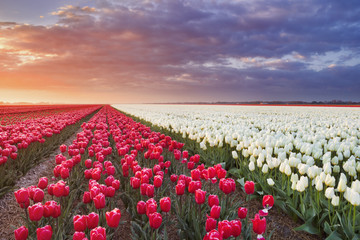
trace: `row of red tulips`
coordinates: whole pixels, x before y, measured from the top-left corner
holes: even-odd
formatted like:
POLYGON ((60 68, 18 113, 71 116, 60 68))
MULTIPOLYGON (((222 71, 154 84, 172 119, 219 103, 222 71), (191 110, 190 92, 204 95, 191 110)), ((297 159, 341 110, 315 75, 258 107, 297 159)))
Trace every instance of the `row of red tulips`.
POLYGON ((95 110, 98 106, 68 107, 59 111, 60 109, 55 106, 53 109, 44 111, 38 111, 34 105, 33 109, 35 113, 31 112, 26 113, 25 115, 19 114, 22 118, 26 118, 26 120, 20 121, 16 121, 17 118, 12 117, 10 118, 14 121, 0 127, 0 166, 6 163, 10 157, 10 159, 15 160, 18 154, 18 149, 26 149, 31 143, 36 142, 45 143, 45 137, 50 137, 54 134, 58 134, 67 126, 75 123, 95 110))
MULTIPOLYGON (((244 202, 236 192, 236 181, 231 178, 226 178, 227 172, 220 164, 213 166, 204 166, 199 155, 195 154, 191 156, 187 151, 183 150, 184 144, 172 140, 170 136, 166 136, 132 120, 109 106, 105 106, 91 119, 82 125, 82 131, 70 146, 60 146, 62 154, 56 156, 53 183, 48 184, 47 178, 40 178, 38 185, 16 191, 15 196, 20 206, 25 209, 27 224, 15 230, 15 239, 25 239, 37 236, 37 239, 67 239, 70 235, 74 239, 104 239, 116 236, 121 217, 121 213, 117 206, 119 198, 123 200, 132 218, 131 225, 133 237, 140 239, 167 238, 167 230, 175 221, 181 238, 194 239, 225 239, 242 235, 243 239, 251 239, 251 227, 258 239, 262 239, 266 230, 266 217, 274 202, 272 195, 264 196, 263 201, 264 208, 249 222, 247 209, 240 206, 244 202), (72 228, 65 230, 66 219, 72 219, 72 228), (54 199, 45 202, 45 197, 54 199), (48 196, 43 192, 46 187, 48 196), (77 211, 67 211, 71 208, 77 211)), ((246 182, 244 190, 249 196, 254 193, 254 182, 246 182)))

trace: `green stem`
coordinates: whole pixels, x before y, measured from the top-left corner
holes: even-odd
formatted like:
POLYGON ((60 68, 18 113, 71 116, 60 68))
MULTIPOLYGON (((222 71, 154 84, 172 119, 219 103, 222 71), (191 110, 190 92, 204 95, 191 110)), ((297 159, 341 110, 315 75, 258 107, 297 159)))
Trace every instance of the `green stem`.
POLYGON ((355 220, 356 212, 356 207, 354 204, 353 209, 353 232, 355 232, 355 226, 356 220, 355 222, 356 218, 355 220))

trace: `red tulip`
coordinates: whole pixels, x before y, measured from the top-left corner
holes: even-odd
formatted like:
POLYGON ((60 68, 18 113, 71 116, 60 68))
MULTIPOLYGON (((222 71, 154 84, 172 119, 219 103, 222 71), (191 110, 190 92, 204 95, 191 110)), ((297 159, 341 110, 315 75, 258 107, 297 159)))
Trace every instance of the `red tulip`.
POLYGON ((203 204, 205 202, 206 198, 206 191, 200 190, 202 189, 197 189, 195 192, 195 199, 197 204, 203 204))
POLYGON ((83 195, 83 203, 85 203, 86 204, 91 202, 92 201, 91 197, 91 193, 87 191, 85 191, 83 195))
POLYGON ((86 230, 87 224, 87 216, 85 215, 77 215, 73 217, 73 220, 74 230, 80 232, 84 232, 86 230))
POLYGON ((150 227, 154 229, 156 229, 160 227, 162 222, 162 217, 160 213, 156 212, 155 212, 149 215, 149 217, 150 227))
POLYGON ((154 185, 150 184, 147 186, 146 193, 146 195, 151 198, 154 196, 154 185))
POLYGON ((213 218, 212 217, 208 217, 206 221, 205 227, 207 232, 209 232, 214 229, 216 229, 217 225, 217 221, 213 218))
POLYGON ((246 209, 248 208, 240 207, 238 210, 238 216, 241 220, 242 219, 246 218, 248 210, 246 209))
POLYGON ((133 189, 138 189, 140 187, 141 181, 140 179, 135 177, 131 177, 130 180, 130 185, 131 185, 133 189))
POLYGON ((215 219, 218 219, 220 217, 221 207, 216 205, 214 205, 213 207, 212 205, 210 212, 210 216, 215 219))
POLYGON ((274 199, 272 195, 265 195, 263 198, 263 202, 262 200, 263 207, 267 209, 271 209, 274 204, 274 199))
POLYGON ((253 231, 259 235, 261 235, 265 232, 266 228, 266 219, 264 218, 260 219, 260 218, 259 214, 256 214, 254 219, 252 219, 253 227, 253 231))
POLYGON ((37 228, 36 232, 37 234, 37 239, 40 240, 50 240, 52 236, 52 227, 49 225, 47 225, 41 228, 37 228))
POLYGON ((177 184, 175 188, 177 196, 178 195, 183 195, 185 191, 185 185, 183 184, 177 184))
POLYGON ((224 220, 224 221, 219 222, 218 227, 218 231, 221 233, 223 238, 225 239, 229 238, 232 234, 232 227, 229 221, 228 220, 224 220))
POLYGON ((93 212, 87 215, 87 227, 90 229, 92 229, 98 226, 99 220, 99 215, 97 213, 93 212))
POLYGON ((87 239, 85 233, 83 232, 75 232, 73 235, 73 240, 82 240, 87 239))
POLYGON ((148 185, 147 183, 142 183, 140 186, 140 194, 144 196, 145 194, 146 196, 146 192, 148 185))
POLYGON ((157 205, 152 203, 148 204, 146 204, 146 214, 147 216, 151 215, 151 214, 156 212, 157 210, 157 205))
POLYGON ((171 199, 169 197, 165 197, 161 199, 160 200, 160 205, 161 211, 165 212, 169 212, 171 208, 171 199))
POLYGON ((43 190, 47 187, 48 183, 48 179, 45 177, 41 177, 43 178, 40 178, 38 183, 38 187, 43 190))
POLYGON ((161 187, 163 181, 163 177, 159 176, 155 176, 154 179, 154 187, 158 188, 161 187))
POLYGON ((119 224, 121 216, 121 213, 119 209, 116 208, 109 212, 106 212, 106 220, 109 227, 116 228, 119 224))
POLYGON ((209 195, 208 200, 208 205, 211 207, 215 205, 219 205, 219 199, 217 195, 209 195))
POLYGON ((92 229, 90 233, 90 240, 106 240, 106 229, 102 227, 95 227, 97 228, 92 229))
POLYGON ((221 168, 220 167, 217 171, 217 175, 219 179, 225 178, 226 176, 227 171, 225 169, 221 168))
POLYGON ((112 187, 116 190, 118 190, 120 187, 120 181, 116 179, 112 182, 112 187))
POLYGON ((42 218, 44 209, 41 203, 38 203, 33 205, 29 207, 28 206, 29 217, 31 221, 38 221, 42 218))
POLYGON ((143 201, 139 201, 137 204, 137 210, 138 214, 145 214, 146 212, 146 203, 143 201))
POLYGON ((232 236, 236 238, 238 236, 241 234, 242 225, 240 220, 234 220, 230 221, 230 222, 232 229, 232 236))
POLYGON ((220 233, 215 229, 207 233, 203 239, 204 240, 222 240, 223 238, 221 233, 220 233))
POLYGON ((48 201, 42 206, 44 207, 43 216, 46 217, 54 217, 55 215, 55 218, 58 217, 58 215, 57 211, 60 211, 60 212, 59 216, 61 213, 61 210, 56 209, 61 207, 56 203, 58 202, 52 201, 48 201))
POLYGON ((67 146, 64 144, 63 143, 60 147, 60 151, 63 153, 66 152, 67 146))
POLYGON ((33 201, 36 203, 36 202, 40 202, 42 201, 44 197, 44 193, 43 190, 39 189, 41 188, 38 188, 34 189, 33 201))
POLYGON ((29 194, 27 189, 23 188, 22 188, 18 190, 14 192, 14 193, 16 200, 19 204, 23 203, 27 203, 25 202, 29 201, 29 194))
POLYGON ((179 177, 175 174, 172 174, 170 177, 171 182, 176 182, 178 178, 179 177))
POLYGON ((25 226, 21 226, 21 227, 17 229, 14 231, 15 237, 16 240, 26 240, 28 236, 28 230, 25 226))
POLYGON ((254 193, 254 185, 255 185, 253 181, 246 181, 245 186, 244 184, 245 192, 249 195, 254 193))
POLYGON ((197 169, 195 169, 191 171, 191 176, 192 180, 196 181, 200 180, 200 171, 197 169))
POLYGON ((96 209, 101 209, 105 207, 105 195, 102 193, 100 193, 94 197, 93 200, 96 209))

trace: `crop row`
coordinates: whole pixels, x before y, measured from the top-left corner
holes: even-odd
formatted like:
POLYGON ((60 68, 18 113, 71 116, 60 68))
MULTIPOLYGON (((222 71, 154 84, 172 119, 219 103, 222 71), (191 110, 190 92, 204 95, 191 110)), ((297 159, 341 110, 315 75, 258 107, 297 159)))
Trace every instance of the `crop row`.
POLYGON ((39 111, 35 111, 36 114, 28 113, 32 117, 25 120, 16 122, 12 124, 0 127, 0 174, 2 177, 0 180, 0 197, 12 188, 18 178, 22 176, 33 166, 37 164, 45 156, 49 154, 56 148, 66 139, 73 134, 75 130, 79 127, 82 121, 101 106, 83 106, 81 107, 71 107, 58 111, 39 111))

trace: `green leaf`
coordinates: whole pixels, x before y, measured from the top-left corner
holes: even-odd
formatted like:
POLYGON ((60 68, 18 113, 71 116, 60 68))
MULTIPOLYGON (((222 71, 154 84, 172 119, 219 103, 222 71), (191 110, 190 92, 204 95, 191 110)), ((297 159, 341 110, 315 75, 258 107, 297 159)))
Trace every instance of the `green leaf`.
POLYGON ((303 231, 307 232, 311 234, 320 234, 319 230, 313 226, 313 225, 311 221, 309 221, 300 226, 294 229, 296 231, 303 231))
POLYGON ((330 226, 327 221, 326 223, 325 221, 324 225, 324 229, 325 233, 329 234, 328 235, 332 234, 332 231, 330 226))
POLYGON ((340 235, 340 234, 335 231, 334 231, 324 240, 342 240, 341 236, 340 235))
POLYGON ((237 179, 237 181, 243 188, 245 184, 245 182, 244 178, 240 178, 242 179, 237 179))

